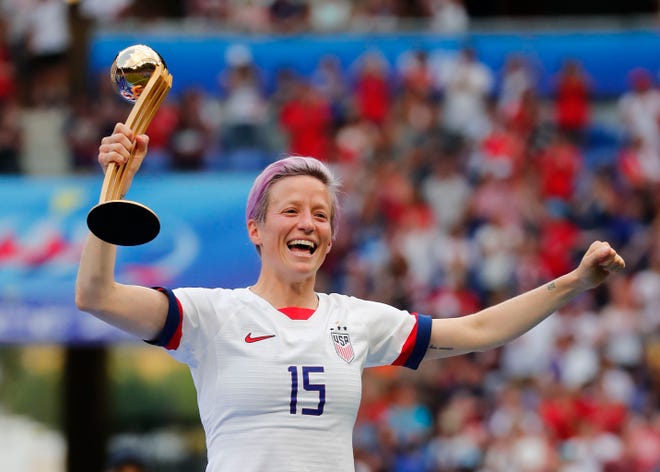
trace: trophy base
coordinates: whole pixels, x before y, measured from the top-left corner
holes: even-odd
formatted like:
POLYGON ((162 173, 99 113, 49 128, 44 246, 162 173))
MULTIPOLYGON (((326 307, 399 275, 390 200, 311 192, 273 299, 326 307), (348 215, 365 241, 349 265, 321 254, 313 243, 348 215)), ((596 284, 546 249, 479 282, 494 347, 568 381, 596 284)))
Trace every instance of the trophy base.
POLYGON ((87 225, 91 232, 100 239, 109 243, 122 246, 134 246, 144 244, 154 239, 160 231, 160 222, 156 214, 146 206, 136 202, 124 200, 111 200, 96 205, 89 212, 87 218, 87 225))

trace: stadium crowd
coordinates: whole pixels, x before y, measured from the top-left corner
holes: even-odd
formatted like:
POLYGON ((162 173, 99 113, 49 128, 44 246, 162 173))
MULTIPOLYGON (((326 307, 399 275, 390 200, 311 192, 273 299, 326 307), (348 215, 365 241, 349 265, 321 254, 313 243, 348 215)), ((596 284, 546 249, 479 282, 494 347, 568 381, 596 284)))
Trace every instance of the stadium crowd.
MULTIPOLYGON (((412 49, 391 65, 376 53, 365 54, 352 70, 346 70, 332 57, 323 58, 314 73, 305 77, 281 70, 273 90, 266 89, 248 48, 237 46, 228 52, 228 70, 220 71, 217 94, 191 89, 168 99, 150 126, 150 152, 142 172, 212 172, 256 170, 283 153, 317 156, 332 165, 344 182, 341 221, 337 238, 324 268, 319 290, 343 292, 442 317, 461 316, 538 285, 573 268, 591 240, 609 240, 626 259, 628 270, 605 286, 577 300, 521 338, 498 350, 424 363, 416 374, 393 367, 365 371, 363 399, 354 439, 359 471, 657 472, 660 468, 660 223, 657 205, 660 186, 660 94, 652 71, 630 70, 630 89, 611 105, 619 121, 616 131, 604 131, 595 118, 593 81, 577 61, 567 59, 548 96, 539 95, 534 68, 513 50, 504 70, 494 71, 479 61, 478 51, 466 47, 450 57, 412 49)), ((9 23, 0 37, 0 173, 27 173, 22 161, 28 137, 19 117, 25 112, 65 108, 66 170, 72 173, 97 172, 98 141, 127 113, 105 77, 100 78, 92 93, 70 93, 63 87, 60 67, 69 44, 62 41, 60 49, 44 49, 19 64, 9 23), (20 82, 22 67, 39 72, 39 85, 20 82)), ((242 15, 252 23, 245 30, 288 31, 300 25, 298 14, 331 30, 330 21, 350 17, 352 3, 345 0, 311 2, 309 8, 297 9, 305 1, 244 2, 260 16, 229 8, 234 2, 188 1, 189 17, 242 15)), ((406 1, 357 1, 369 15, 386 16, 406 1)), ((118 9, 101 13, 117 18, 130 9, 130 1, 98 2, 118 9)), ((428 8, 455 1, 424 1, 428 8)))

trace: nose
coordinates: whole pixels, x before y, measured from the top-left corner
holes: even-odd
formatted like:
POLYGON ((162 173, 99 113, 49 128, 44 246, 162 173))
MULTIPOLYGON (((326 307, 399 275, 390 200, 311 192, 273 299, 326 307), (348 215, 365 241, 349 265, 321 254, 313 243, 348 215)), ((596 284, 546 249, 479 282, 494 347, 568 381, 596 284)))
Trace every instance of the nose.
POLYGON ((304 211, 299 214, 298 225, 299 229, 303 230, 304 232, 309 233, 314 230, 314 223, 313 218, 311 212, 307 211, 304 211))

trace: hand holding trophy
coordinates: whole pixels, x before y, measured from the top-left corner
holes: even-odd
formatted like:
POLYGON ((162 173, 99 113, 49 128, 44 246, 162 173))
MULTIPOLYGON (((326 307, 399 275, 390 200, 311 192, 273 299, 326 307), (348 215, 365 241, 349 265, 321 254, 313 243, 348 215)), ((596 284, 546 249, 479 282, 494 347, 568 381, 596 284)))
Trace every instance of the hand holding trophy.
MULTIPOLYGON (((156 214, 143 204, 123 199, 128 189, 129 181, 126 170, 130 160, 120 166, 113 162, 107 167, 99 201, 90 211, 87 218, 87 224, 91 232, 99 238, 111 244, 130 246, 143 244, 155 238, 160 230, 160 223, 156 214)), ((165 62, 157 52, 145 45, 133 45, 119 52, 112 65, 110 74, 113 84, 121 97, 134 104, 125 124, 137 135, 145 132, 163 101, 172 87, 172 76, 167 70, 165 62)))

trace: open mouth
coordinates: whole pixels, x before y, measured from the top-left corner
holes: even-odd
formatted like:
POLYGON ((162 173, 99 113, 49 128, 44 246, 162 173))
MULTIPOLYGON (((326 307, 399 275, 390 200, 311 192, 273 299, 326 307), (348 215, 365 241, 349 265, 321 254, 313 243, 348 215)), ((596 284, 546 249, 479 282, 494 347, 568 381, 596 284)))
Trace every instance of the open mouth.
POLYGON ((288 248, 293 251, 301 251, 306 252, 310 254, 314 254, 315 250, 317 249, 317 245, 313 242, 308 240, 304 240, 300 239, 301 240, 293 240, 287 243, 288 248))

